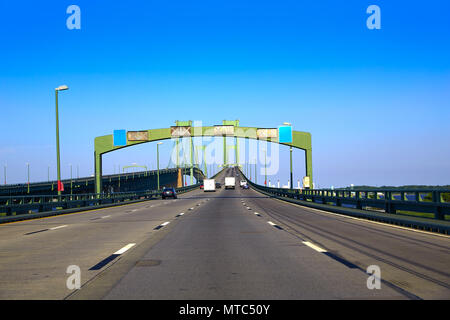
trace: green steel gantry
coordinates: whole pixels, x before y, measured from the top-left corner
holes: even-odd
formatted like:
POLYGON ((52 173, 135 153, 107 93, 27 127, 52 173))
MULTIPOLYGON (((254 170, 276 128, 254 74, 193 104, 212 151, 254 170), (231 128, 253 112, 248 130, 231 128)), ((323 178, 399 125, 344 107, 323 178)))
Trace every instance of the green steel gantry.
POLYGON ((176 139, 176 143, 177 155, 176 159, 178 168, 180 166, 179 159, 179 144, 180 138, 189 138, 189 147, 190 169, 191 185, 193 182, 193 137, 218 137, 222 136, 224 140, 224 166, 228 165, 227 152, 227 137, 235 137, 235 144, 231 148, 235 149, 236 162, 239 166, 239 142, 238 138, 252 139, 277 143, 291 147, 301 149, 305 151, 305 175, 312 186, 312 153, 311 134, 307 132, 297 131, 292 131, 292 142, 288 143, 283 142, 279 142, 279 138, 275 132, 276 128, 239 127, 239 120, 228 121, 224 120, 221 125, 212 126, 192 127, 192 121, 176 121, 174 127, 137 131, 138 135, 134 135, 135 131, 131 131, 127 132, 126 145, 116 146, 114 144, 113 134, 96 137, 94 141, 95 177, 95 187, 96 193, 101 193, 102 187, 102 156, 107 153, 138 144, 169 139, 176 139))

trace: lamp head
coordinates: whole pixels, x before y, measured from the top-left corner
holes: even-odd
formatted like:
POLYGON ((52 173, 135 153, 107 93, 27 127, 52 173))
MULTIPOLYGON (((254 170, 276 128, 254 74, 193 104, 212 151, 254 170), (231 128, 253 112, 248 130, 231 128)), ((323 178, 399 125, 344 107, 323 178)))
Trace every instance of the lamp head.
POLYGON ((67 85, 62 85, 54 89, 57 91, 62 91, 67 90, 69 89, 67 85))

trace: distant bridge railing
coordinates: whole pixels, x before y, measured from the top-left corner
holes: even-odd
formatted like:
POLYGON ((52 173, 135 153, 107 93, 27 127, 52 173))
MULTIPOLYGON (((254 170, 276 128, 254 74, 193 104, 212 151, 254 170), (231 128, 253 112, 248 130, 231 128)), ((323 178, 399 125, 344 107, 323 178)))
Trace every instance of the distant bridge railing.
POLYGON ((268 187, 256 184, 247 179, 248 183, 255 189, 267 194, 283 200, 318 209, 371 220, 450 234, 450 189, 425 189, 370 189, 362 190, 340 189, 292 189, 268 187))
MULTIPOLYGON (((27 183, 15 184, 0 185, 0 197, 2 196, 17 195, 15 196, 24 195, 32 195, 35 193, 39 193, 40 195, 57 194, 57 180, 52 181, 34 182, 28 185, 27 183)), ((131 179, 140 179, 157 175, 157 170, 151 170, 147 171, 142 171, 118 174, 103 175, 103 183, 120 182, 125 182, 131 179)), ((62 193, 66 195, 74 193, 79 193, 78 188, 85 186, 90 186, 94 191, 94 176, 91 177, 85 177, 61 180, 66 190, 66 191, 62 193), (73 189, 69 186, 73 185, 73 189)), ((176 173, 178 169, 176 168, 159 169, 160 175, 176 173)), ((198 166, 193 166, 195 175, 203 176, 203 173, 198 166)), ((184 168, 183 166, 182 171, 190 170, 190 167, 184 168)), ((86 191, 82 193, 87 193, 90 191, 86 191)))
MULTIPOLYGON (((105 206, 110 206, 123 203, 146 200, 153 198, 157 198, 161 196, 161 191, 155 190, 147 190, 149 191, 129 192, 105 193, 97 194, 93 193, 87 194, 48 195, 6 196, 0 197, 0 215, 4 216, 0 218, 0 222, 7 222, 12 219, 4 219, 10 217, 18 217, 11 220, 18 220, 37 213, 51 213, 42 215, 44 216, 53 215, 61 213, 70 209, 80 210, 88 208, 88 209, 105 206)), ((199 187, 199 184, 189 186, 176 188, 177 193, 183 193, 199 187)))

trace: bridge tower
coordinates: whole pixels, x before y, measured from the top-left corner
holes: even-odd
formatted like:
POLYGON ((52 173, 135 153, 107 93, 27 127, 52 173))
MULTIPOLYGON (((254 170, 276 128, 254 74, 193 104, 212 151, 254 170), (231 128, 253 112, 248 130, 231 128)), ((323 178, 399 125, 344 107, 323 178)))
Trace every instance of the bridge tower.
MULTIPOLYGON (((193 143, 192 136, 189 136, 189 148, 190 168, 190 183, 192 186, 193 182, 193 156, 194 158, 193 151, 193 143)), ((192 127, 192 120, 185 121, 181 121, 177 120, 175 122, 176 126, 181 126, 192 127)), ((177 168, 179 164, 179 155, 178 150, 179 152, 179 145, 178 147, 179 142, 179 138, 178 137, 176 142, 177 156, 177 168)))
MULTIPOLYGON (((223 145, 224 152, 224 165, 225 167, 228 163, 227 150, 228 148, 233 149, 235 149, 235 163, 239 165, 239 142, 237 137, 235 137, 235 144, 230 146, 227 145, 227 137, 225 134, 223 138, 224 140, 224 147, 223 145)), ((224 126, 229 125, 233 125, 231 126, 238 127, 239 125, 239 120, 223 120, 222 123, 224 126)))

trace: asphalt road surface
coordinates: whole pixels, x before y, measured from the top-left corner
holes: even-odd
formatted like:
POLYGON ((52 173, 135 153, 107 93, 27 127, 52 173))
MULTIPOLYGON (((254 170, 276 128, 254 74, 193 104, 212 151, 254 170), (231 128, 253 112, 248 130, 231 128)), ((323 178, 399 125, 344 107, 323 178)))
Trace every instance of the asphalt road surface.
MULTIPOLYGON (((253 190, 241 190, 238 176, 236 190, 219 189, 215 192, 193 191, 179 196, 177 200, 152 200, 141 203, 0 225, 0 299, 450 299, 450 237, 356 219, 290 204, 261 194, 253 190), (81 270, 81 289, 68 289, 66 282, 70 275, 66 269, 74 264, 81 270), (381 278, 380 289, 369 289, 367 285, 370 276, 366 271, 369 266, 378 266, 381 278)), ((219 175, 217 180, 223 183, 224 176, 236 174, 233 169, 228 169, 219 175)))

